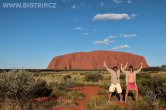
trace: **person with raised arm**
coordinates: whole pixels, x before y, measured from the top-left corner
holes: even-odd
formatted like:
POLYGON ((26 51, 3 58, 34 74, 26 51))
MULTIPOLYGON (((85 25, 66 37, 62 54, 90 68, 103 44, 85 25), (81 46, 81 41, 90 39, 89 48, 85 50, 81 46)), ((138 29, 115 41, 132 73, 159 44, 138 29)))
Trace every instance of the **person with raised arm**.
POLYGON ((135 91, 136 93, 136 97, 135 95, 136 102, 138 99, 138 88, 136 82, 136 74, 138 74, 142 69, 143 63, 141 63, 141 65, 139 69, 138 70, 134 70, 134 69, 133 65, 130 65, 129 67, 129 71, 126 71, 125 68, 122 67, 123 65, 122 63, 121 65, 121 70, 126 76, 126 88, 125 99, 125 103, 127 101, 128 95, 129 90, 135 91))
MULTIPOLYGON (((118 70, 117 66, 113 66, 113 68, 112 69, 108 68, 105 62, 104 61, 104 66, 109 73, 110 73, 111 77, 111 84, 109 88, 109 101, 111 101, 112 94, 115 90, 116 88, 116 90, 119 95, 120 101, 122 101, 121 92, 122 94, 122 89, 120 83, 120 77, 121 73, 122 73, 120 69, 118 70)), ((127 67, 127 63, 126 66, 122 69, 125 69, 127 67)))

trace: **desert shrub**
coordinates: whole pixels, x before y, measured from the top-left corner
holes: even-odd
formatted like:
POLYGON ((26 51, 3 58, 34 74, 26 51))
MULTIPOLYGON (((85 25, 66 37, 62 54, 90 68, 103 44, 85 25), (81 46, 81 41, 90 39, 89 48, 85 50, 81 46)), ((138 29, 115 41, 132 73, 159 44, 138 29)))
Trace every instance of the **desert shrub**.
POLYGON ((144 78, 142 75, 142 79, 141 77, 139 82, 138 80, 139 93, 147 98, 147 100, 148 104, 153 105, 155 104, 157 99, 163 100, 166 105, 166 82, 165 78, 159 77, 152 77, 147 75, 146 74, 144 78))
POLYGON ((65 86, 65 84, 60 84, 62 83, 59 84, 55 82, 51 82, 49 85, 49 88, 52 88, 52 91, 50 97, 60 98, 58 97, 63 96, 64 96, 66 91, 67 91, 68 86, 65 86), (63 87, 62 88, 62 86, 63 86, 63 87))
POLYGON ((94 97, 90 100, 89 100, 86 108, 88 109, 86 110, 127 110, 127 108, 122 109, 116 105, 109 103, 107 98, 105 97, 94 97))
POLYGON ((162 65, 160 68, 163 70, 166 70, 166 65, 162 65))
POLYGON ((26 98, 29 99, 36 97, 47 96, 51 93, 51 90, 47 88, 47 85, 45 81, 40 79, 36 80, 33 77, 33 73, 28 72, 23 70, 19 70, 17 71, 13 71, 5 73, 1 73, 0 76, 1 77, 0 86, 1 94, 2 94, 6 97, 10 99, 25 99, 26 101, 26 98))
POLYGON ((72 100, 77 99, 83 99, 85 96, 82 92, 78 91, 71 91, 67 93, 66 98, 70 99, 74 99, 72 100))
POLYGON ((108 93, 108 91, 104 90, 100 91, 97 93, 100 95, 107 95, 108 93))
POLYGON ((28 88, 25 81, 25 79, 26 77, 27 75, 27 78, 30 78, 28 79, 26 79, 27 80, 29 80, 29 82, 33 82, 34 80, 32 74, 25 74, 25 75, 24 77, 24 72, 23 75, 21 71, 17 72, 19 71, 9 71, 11 72, 1 73, 0 75, 1 79, 0 84, 1 95, 2 93, 4 97, 15 99, 21 98, 22 94, 23 93, 25 94, 23 94, 25 97, 27 93, 25 92, 24 91, 28 89, 28 88))
POLYGON ((84 75, 94 73, 107 74, 107 72, 105 71, 95 70, 97 71, 80 71, 80 75, 84 75))
POLYGON ((57 85, 58 89, 62 91, 68 91, 68 89, 74 85, 74 82, 61 82, 61 83, 57 85))
POLYGON ((30 90, 28 95, 31 96, 31 94, 33 98, 40 97, 50 96, 51 92, 52 92, 52 88, 48 88, 48 86, 46 82, 44 80, 38 79, 31 88, 31 90, 30 90))
POLYGON ((103 75, 104 74, 108 74, 108 72, 106 71, 101 71, 103 75))
POLYGON ((137 102, 133 101, 134 102, 130 102, 130 104, 127 104, 125 108, 124 106, 123 108, 117 105, 115 104, 117 103, 111 102, 113 103, 108 102, 107 98, 105 97, 93 97, 92 99, 88 101, 87 108, 87 110, 160 110, 159 106, 155 105, 150 105, 146 98, 144 98, 142 99, 137 102))
POLYGON ((65 93, 66 92, 59 89, 56 87, 54 89, 53 87, 50 97, 60 98, 58 97, 64 96, 65 93))
POLYGON ((85 79, 86 81, 97 82, 100 80, 103 80, 103 75, 102 74, 97 72, 98 73, 93 72, 95 73, 90 73, 85 75, 85 79))
POLYGON ((3 100, 4 101, 0 103, 9 103, 7 104, 12 105, 10 109, 16 109, 14 105, 20 105, 20 107, 22 107, 26 106, 27 103, 31 103, 31 99, 35 97, 49 96, 51 92, 51 89, 48 88, 46 82, 43 80, 37 79, 39 80, 35 80, 33 76, 35 74, 26 71, 24 70, 12 70, 12 71, 1 73, 0 74, 0 96, 2 96, 3 100))
POLYGON ((76 82, 75 81, 74 86, 78 87, 82 87, 86 85, 82 82, 76 82))
POLYGON ((137 74, 137 79, 139 80, 146 79, 150 79, 151 78, 151 74, 147 72, 143 73, 137 74))
POLYGON ((129 110, 160 110, 159 106, 154 104, 152 106, 149 102, 149 99, 147 97, 143 97, 140 101, 139 99, 138 102, 131 102, 131 104, 129 106, 129 110))
POLYGON ((80 72, 80 75, 85 75, 85 72, 80 72))
POLYGON ((48 87, 52 89, 52 91, 51 96, 56 97, 64 96, 66 93, 66 92, 71 91, 68 89, 74 86, 75 86, 75 82, 71 79, 69 80, 59 82, 61 83, 53 82, 49 83, 49 86, 48 87))
POLYGON ((104 83, 101 85, 99 86, 101 87, 108 90, 109 86, 110 88, 110 83, 104 83))
POLYGON ((148 68, 144 68, 143 71, 159 71, 163 70, 159 67, 146 67, 148 68))
POLYGON ((69 88, 71 88, 71 85, 69 84, 65 81, 66 82, 57 83, 53 82, 48 85, 50 86, 48 87, 53 88, 51 95, 51 97, 54 97, 58 99, 57 102, 57 104, 55 105, 59 106, 57 105, 62 106, 74 106, 78 104, 76 103, 75 99, 81 99, 85 97, 85 96, 82 92, 76 91, 71 91, 73 90, 69 88))
POLYGON ((71 75, 66 75, 62 77, 64 78, 63 79, 66 81, 69 79, 71 79, 71 75))

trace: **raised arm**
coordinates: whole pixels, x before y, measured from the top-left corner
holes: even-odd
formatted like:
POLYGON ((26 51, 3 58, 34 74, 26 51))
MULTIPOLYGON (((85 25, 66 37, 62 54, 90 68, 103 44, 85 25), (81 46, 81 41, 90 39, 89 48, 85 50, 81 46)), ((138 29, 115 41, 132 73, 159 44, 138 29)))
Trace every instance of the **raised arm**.
POLYGON ((141 71, 143 66, 143 63, 141 63, 141 66, 139 70, 137 71, 141 71))
POLYGON ((140 68, 135 72, 138 73, 142 70, 143 64, 142 62, 140 68))
POLYGON ((123 69, 125 70, 127 67, 128 66, 128 62, 127 62, 123 69))
POLYGON ((106 62, 104 62, 104 65, 103 65, 110 74, 111 72, 113 70, 107 67, 106 62))
POLYGON ((123 64, 121 64, 121 71, 124 72, 127 67, 128 63, 128 61, 124 67, 123 68, 123 64))

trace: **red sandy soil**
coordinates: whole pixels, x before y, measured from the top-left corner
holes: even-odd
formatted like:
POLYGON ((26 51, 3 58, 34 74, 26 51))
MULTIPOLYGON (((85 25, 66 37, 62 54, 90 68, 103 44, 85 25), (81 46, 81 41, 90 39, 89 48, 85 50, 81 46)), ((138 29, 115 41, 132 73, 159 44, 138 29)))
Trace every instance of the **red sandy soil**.
MULTIPOLYGON (((103 88, 92 86, 87 86, 83 87, 74 87, 69 90, 75 91, 79 91, 82 92, 85 96, 85 98, 76 100, 76 101, 78 105, 74 106, 58 106, 50 108, 50 110, 86 110, 86 105, 89 100, 93 97, 99 96, 98 93, 99 91, 103 90, 103 88)), ((57 100, 57 98, 50 98, 46 97, 43 97, 39 98, 34 98, 33 100, 34 102, 38 101, 42 102, 43 101, 50 101, 57 100)), ((129 105, 126 103, 122 103, 118 101, 112 101, 112 103, 121 107, 122 108, 126 107, 127 106, 129 105)))
POLYGON ((91 97, 98 96, 98 92, 102 90, 102 88, 97 87, 93 87, 87 86, 85 87, 76 87, 72 88, 72 90, 76 90, 77 92, 77 90, 81 92, 85 95, 85 98, 80 100, 77 100, 77 104, 79 105, 72 107, 52 107, 52 109, 50 110, 85 110, 86 109, 86 105, 89 99, 90 101, 91 97))

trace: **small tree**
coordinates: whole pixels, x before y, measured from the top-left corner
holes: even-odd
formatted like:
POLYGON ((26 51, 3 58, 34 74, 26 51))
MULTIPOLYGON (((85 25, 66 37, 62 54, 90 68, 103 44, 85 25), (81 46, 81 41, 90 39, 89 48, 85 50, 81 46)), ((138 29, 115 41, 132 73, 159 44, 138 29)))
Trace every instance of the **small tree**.
POLYGON ((85 79, 86 81, 97 82, 100 80, 103 80, 103 75, 100 73, 87 73, 85 77, 85 79))
POLYGON ((160 68, 164 70, 166 70, 166 65, 162 65, 160 68))

